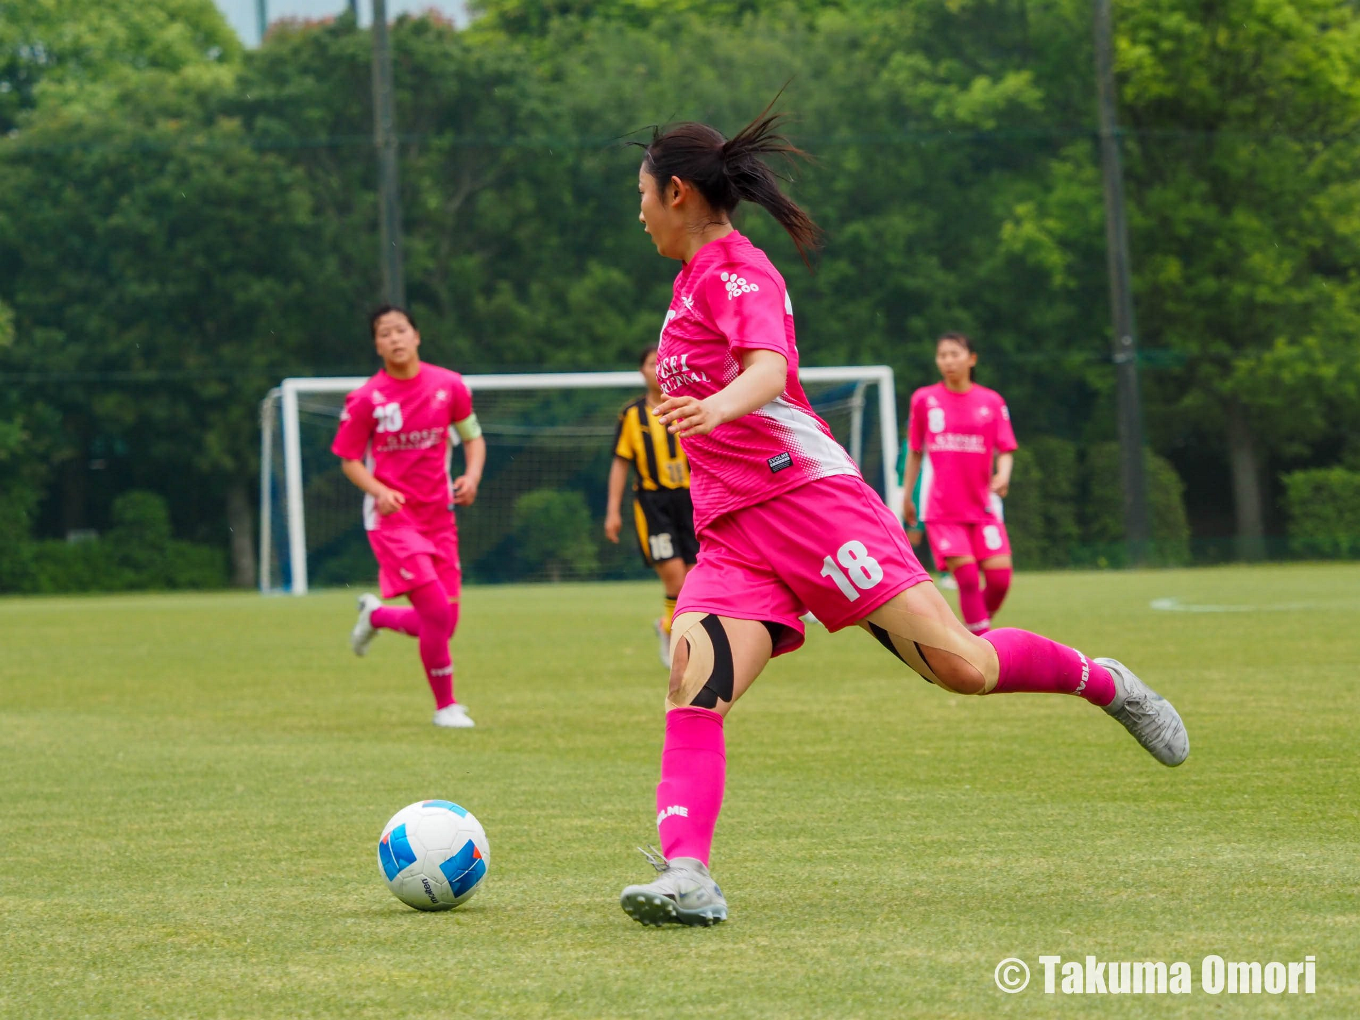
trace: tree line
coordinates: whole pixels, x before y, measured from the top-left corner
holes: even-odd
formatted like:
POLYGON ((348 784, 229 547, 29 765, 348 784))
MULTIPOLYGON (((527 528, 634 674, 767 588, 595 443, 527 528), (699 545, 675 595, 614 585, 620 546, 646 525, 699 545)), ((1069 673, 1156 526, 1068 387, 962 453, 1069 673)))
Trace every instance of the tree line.
MULTIPOLYGON (((402 18, 392 28, 408 295, 432 359, 466 371, 627 369, 657 330, 675 268, 656 257, 636 221, 637 148, 654 124, 697 118, 734 132, 783 88, 794 139, 817 158, 790 185, 827 233, 814 273, 805 271, 779 228, 756 210, 738 224, 786 270, 806 364, 890 363, 903 398, 934 377, 932 338, 948 328, 969 332, 983 354, 978 378, 1007 395, 1021 439, 1052 435, 1091 449, 1114 438, 1113 388, 1089 5, 1068 0, 846 0, 824 3, 485 0, 465 30, 434 15, 402 18)), ((114 500, 131 489, 162 493, 177 536, 231 551, 236 583, 251 583, 259 399, 286 374, 365 374, 375 368, 363 317, 380 292, 368 33, 348 19, 274 24, 261 48, 245 52, 210 0, 0 2, 0 521, 13 536, 53 537, 110 525, 114 500)), ((1184 479, 1191 529, 1200 536, 1280 531, 1282 476, 1294 469, 1360 464, 1360 16, 1342 0, 1123 0, 1115 5, 1116 49, 1148 442, 1184 479)))

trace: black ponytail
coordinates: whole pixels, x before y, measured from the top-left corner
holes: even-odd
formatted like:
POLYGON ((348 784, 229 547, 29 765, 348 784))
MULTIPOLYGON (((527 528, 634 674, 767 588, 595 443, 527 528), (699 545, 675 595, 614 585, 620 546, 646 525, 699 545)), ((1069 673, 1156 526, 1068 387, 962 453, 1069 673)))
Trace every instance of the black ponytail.
POLYGON ((805 262, 809 263, 810 252, 818 247, 821 231, 808 214, 782 192, 778 181, 790 179, 773 171, 764 159, 774 155, 791 162, 809 156, 777 131, 786 114, 771 112, 778 95, 759 116, 729 140, 707 124, 683 123, 663 132, 657 127, 646 150, 645 167, 663 191, 673 177, 690 182, 715 211, 728 215, 744 200, 764 207, 789 234, 805 262))

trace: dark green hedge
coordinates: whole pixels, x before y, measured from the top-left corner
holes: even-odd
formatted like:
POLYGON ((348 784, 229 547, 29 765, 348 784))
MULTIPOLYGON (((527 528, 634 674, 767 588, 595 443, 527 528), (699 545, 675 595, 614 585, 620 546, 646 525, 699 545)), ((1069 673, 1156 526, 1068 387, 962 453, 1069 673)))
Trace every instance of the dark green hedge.
POLYGON ((130 491, 117 498, 112 509, 113 526, 99 538, 81 542, 26 540, 27 520, 10 522, 0 510, 0 527, 10 534, 22 536, 10 542, 0 554, 0 591, 27 594, 47 594, 80 592, 220 588, 228 586, 228 566, 224 550, 172 539, 166 501, 152 492, 130 491), (10 530, 11 523, 24 525, 21 530, 10 530))
POLYGON ((1297 471, 1284 476, 1285 499, 1289 522, 1290 550, 1296 555, 1314 558, 1360 558, 1360 472, 1338 467, 1297 471))
MULTIPOLYGON (((1127 563, 1127 548, 1125 544, 1118 444, 1098 443, 1084 449, 1069 440, 1037 436, 1017 450, 1011 488, 1006 501, 1006 520, 1016 564, 1022 567, 1121 566, 1127 563)), ((1180 565, 1190 561, 1189 530, 1183 499, 1184 486, 1172 465, 1160 455, 1146 453, 1152 533, 1149 562, 1159 565, 1180 565)))

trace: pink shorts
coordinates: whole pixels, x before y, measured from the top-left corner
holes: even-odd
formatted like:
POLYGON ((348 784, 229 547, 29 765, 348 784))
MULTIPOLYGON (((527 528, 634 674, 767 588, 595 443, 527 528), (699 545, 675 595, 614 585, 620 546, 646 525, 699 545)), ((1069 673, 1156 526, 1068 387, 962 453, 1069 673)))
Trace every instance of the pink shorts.
POLYGON ((700 612, 740 619, 776 622, 786 628, 773 651, 776 656, 799 648, 805 639, 801 614, 810 609, 829 630, 836 631, 861 620, 900 592, 930 579, 917 560, 899 523, 875 492, 857 475, 839 475, 809 483, 758 504, 725 514, 702 528, 697 566, 686 577, 675 613, 700 612))
POLYGON ((997 521, 970 522, 930 521, 926 523, 927 535, 937 570, 945 571, 947 558, 970 556, 979 562, 993 557, 1012 555, 1004 522, 997 521))
POLYGON ((379 566, 380 591, 383 598, 392 598, 436 580, 442 583, 450 600, 459 599, 461 589, 461 572, 456 525, 450 515, 447 522, 435 526, 386 528, 366 532, 379 566))

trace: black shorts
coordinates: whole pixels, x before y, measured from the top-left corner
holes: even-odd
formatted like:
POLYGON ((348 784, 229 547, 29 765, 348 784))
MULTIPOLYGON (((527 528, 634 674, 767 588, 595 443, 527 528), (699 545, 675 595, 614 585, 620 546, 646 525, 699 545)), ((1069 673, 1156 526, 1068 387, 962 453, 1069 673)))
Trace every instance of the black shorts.
POLYGON ((666 560, 681 558, 689 565, 697 561, 698 541, 694 531, 692 502, 688 489, 661 489, 655 491, 639 490, 634 493, 634 517, 640 552, 644 561, 649 567, 666 560))

